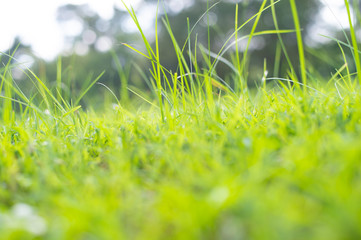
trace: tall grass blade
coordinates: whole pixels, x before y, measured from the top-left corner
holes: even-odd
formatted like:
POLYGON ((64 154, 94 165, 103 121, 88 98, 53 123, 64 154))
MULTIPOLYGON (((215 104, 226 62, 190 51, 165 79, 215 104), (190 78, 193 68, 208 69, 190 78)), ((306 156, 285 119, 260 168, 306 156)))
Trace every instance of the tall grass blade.
POLYGON ((126 76, 125 71, 116 54, 115 51, 111 51, 112 56, 114 61, 116 65, 116 67, 120 81, 121 85, 120 88, 121 88, 120 92, 121 102, 125 105, 127 104, 129 100, 128 87, 127 74, 126 76))
POLYGON ((96 78, 95 79, 80 95, 75 102, 75 105, 78 105, 81 100, 92 87, 94 84, 98 82, 100 78, 104 75, 105 71, 104 71, 96 78))
MULTIPOLYGON (((271 7, 273 20, 275 27, 275 28, 277 31, 277 33, 280 45, 289 67, 292 73, 293 76, 295 72, 293 65, 291 61, 285 45, 282 37, 278 30, 280 30, 277 18, 276 10, 275 9, 274 0, 271 0, 271 7)), ((274 63, 277 64, 277 63, 278 62, 274 63)))
MULTIPOLYGON (((299 55, 300 67, 300 71, 303 84, 301 85, 306 86, 307 86, 307 78, 306 65, 304 49, 302 36, 302 32, 299 20, 298 12, 295 0, 290 0, 291 9, 293 17, 294 24, 295 26, 297 38, 297 42, 299 55)), ((307 89, 305 86, 304 88, 305 92, 307 89)))
MULTIPOLYGON (((258 14, 252 27, 252 29, 249 35, 249 36, 246 48, 243 55, 243 58, 241 66, 241 70, 240 75, 244 77, 244 89, 242 89, 243 92, 247 91, 247 75, 245 69, 248 56, 249 47, 251 43, 253 37, 259 22, 261 15, 262 14, 258 14)), ((267 1, 268 0, 263 0, 263 1, 259 10, 258 13, 262 13, 266 5, 267 1)))
POLYGON ((347 11, 349 23, 350 31, 354 53, 355 63, 357 71, 357 75, 360 86, 361 84, 361 63, 359 54, 358 50, 358 46, 356 34, 354 27, 354 25, 352 22, 351 12, 349 2, 348 0, 344 0, 347 11))
POLYGON ((58 93, 58 101, 60 101, 60 96, 62 96, 62 59, 60 55, 57 62, 57 67, 56 84, 56 89, 58 93))

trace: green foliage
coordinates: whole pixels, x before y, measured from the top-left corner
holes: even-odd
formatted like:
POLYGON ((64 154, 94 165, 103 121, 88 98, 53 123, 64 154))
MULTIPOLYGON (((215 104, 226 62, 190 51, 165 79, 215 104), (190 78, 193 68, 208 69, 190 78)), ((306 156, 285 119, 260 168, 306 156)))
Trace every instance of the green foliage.
POLYGON ((302 37, 301 30, 297 8, 295 1, 296 0, 290 0, 292 14, 293 16, 295 27, 297 35, 297 41, 299 54, 300 68, 302 79, 303 84, 306 85, 307 85, 307 76, 305 59, 304 52, 303 41, 302 37))
POLYGON ((353 49, 354 51, 354 55, 356 67, 358 74, 358 78, 360 85, 361 83, 361 63, 359 54, 358 49, 358 44, 354 27, 354 25, 351 19, 352 19, 351 15, 350 8, 348 0, 344 0, 346 7, 347 10, 349 23, 351 36, 353 49))
MULTIPOLYGON (((203 48, 190 36, 197 25, 188 24, 186 44, 182 47, 178 44, 167 14, 164 14, 163 24, 171 39, 176 56, 177 72, 172 72, 161 64, 161 43, 151 44, 138 24, 138 28, 145 45, 147 53, 126 45, 150 61, 152 79, 145 79, 153 89, 153 96, 141 93, 126 82, 127 75, 118 61, 117 66, 123 86, 121 93, 127 89, 143 101, 142 107, 123 94, 121 101, 110 87, 99 81, 104 78, 103 73, 88 79, 74 96, 71 91, 63 88, 68 74, 62 58, 57 61, 56 85, 53 86, 30 70, 25 70, 35 90, 29 98, 12 79, 10 63, 1 69, 0 124, 0 231, 2 239, 333 239, 361 239, 361 209, 359 201, 361 197, 361 89, 341 45, 354 50, 349 42, 338 42, 344 62, 327 81, 305 63, 304 73, 308 72, 307 82, 298 82, 293 78, 267 78, 267 60, 257 88, 246 91, 239 78, 244 77, 249 65, 249 57, 241 59, 236 53, 231 62, 223 57, 230 48, 227 44, 232 40, 238 41, 238 31, 255 19, 248 38, 269 34, 277 36, 280 41, 279 56, 287 54, 280 34, 299 32, 300 26, 294 30, 280 29, 275 9, 277 1, 263 1, 255 14, 243 24, 238 23, 238 8, 234 19, 235 30, 217 54, 203 48), (110 98, 106 98, 102 104, 103 110, 89 108, 85 111, 80 104, 94 86, 103 87, 110 98), (266 11, 272 11, 275 30, 257 30, 258 21, 266 11), (232 69, 228 82, 218 77, 216 66, 222 62, 232 69), (229 84, 232 80, 237 87, 232 88, 229 84), (298 85, 308 90, 302 92, 298 85)), ((127 8, 134 22, 139 23, 132 9, 127 8)), ((289 76, 293 76, 293 64, 289 61, 289 76)))
POLYGON ((50 115, 39 120, 36 114, 31 112, 2 127, 0 134, 0 181, 2 185, 0 192, 0 228, 3 239, 29 239, 35 237, 46 239, 80 239, 85 238, 116 239, 237 239, 241 236, 254 239, 341 239, 358 239, 361 235, 359 227, 361 187, 360 169, 361 101, 360 95, 343 90, 341 99, 335 89, 320 88, 305 96, 285 87, 278 90, 261 91, 253 98, 237 98, 229 96, 219 99, 212 109, 205 105, 196 106, 187 104, 185 111, 172 111, 165 122, 161 121, 156 109, 131 114, 119 108, 102 116, 81 111, 71 112, 61 120, 56 120, 50 115), (17 213, 18 204, 25 204, 33 210, 29 213, 17 213))

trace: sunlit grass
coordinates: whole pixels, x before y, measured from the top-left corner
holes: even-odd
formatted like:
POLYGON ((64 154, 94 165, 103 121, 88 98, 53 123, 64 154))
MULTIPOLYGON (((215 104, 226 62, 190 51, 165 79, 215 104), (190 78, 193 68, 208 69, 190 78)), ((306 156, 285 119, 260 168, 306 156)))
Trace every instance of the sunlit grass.
MULTIPOLYGON (((0 101, 1 126, 0 131, 0 239, 361 239, 361 233, 361 163, 361 91, 356 74, 351 72, 342 47, 340 47, 345 63, 328 79, 302 78, 303 82, 297 82, 293 66, 288 62, 290 69, 289 79, 268 77, 266 63, 263 76, 255 89, 249 89, 245 77, 248 58, 236 53, 231 62, 222 57, 241 39, 237 32, 254 19, 249 39, 256 35, 275 34, 280 38, 279 52, 287 56, 281 34, 299 34, 301 27, 296 24, 296 29, 279 29, 276 15, 277 1, 264 1, 258 12, 247 23, 239 24, 237 8, 235 12, 235 30, 218 53, 213 53, 207 48, 198 46, 197 40, 190 37, 194 27, 188 25, 188 37, 184 46, 179 47, 166 14, 162 23, 170 36, 179 65, 177 73, 169 71, 160 64, 159 44, 152 45, 146 38, 132 8, 127 8, 144 41, 148 53, 143 53, 127 44, 130 49, 151 60, 150 76, 154 94, 153 100, 125 83, 122 88, 143 101, 145 105, 135 110, 129 106, 131 101, 128 95, 120 97, 100 81, 103 74, 89 80, 73 101, 62 88, 62 58, 58 60, 56 85, 52 89, 31 70, 26 71, 38 92, 32 96, 26 96, 11 77, 11 63, 1 68, 0 101), (93 86, 105 88, 115 104, 105 100, 103 109, 82 109, 80 102, 93 86), (234 89, 216 74, 216 66, 221 60, 233 69, 234 89), (264 11, 272 11, 275 30, 257 32, 257 22, 264 11), (308 91, 300 91, 299 84, 308 91)), ((306 74, 307 65, 300 48, 301 71, 301 75, 306 74)), ((119 63, 117 67, 123 83, 127 80, 119 63)), ((296 21, 296 5, 291 6, 296 21)), ((350 44, 342 43, 350 49, 354 49, 350 44)))

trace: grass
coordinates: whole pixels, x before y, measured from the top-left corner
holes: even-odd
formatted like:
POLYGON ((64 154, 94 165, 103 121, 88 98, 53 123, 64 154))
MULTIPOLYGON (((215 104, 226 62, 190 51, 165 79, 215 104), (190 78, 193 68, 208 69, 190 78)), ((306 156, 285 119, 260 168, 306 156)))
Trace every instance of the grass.
MULTIPOLYGON (((232 63, 236 71, 234 75, 234 89, 216 75, 215 67, 229 48, 225 45, 212 61, 210 49, 191 48, 189 43, 182 48, 176 42, 166 15, 163 24, 171 37, 179 64, 178 72, 174 73, 164 69, 159 61, 159 44, 154 51, 143 34, 147 55, 134 49, 152 62, 151 74, 155 101, 139 94, 134 90, 130 90, 150 105, 132 111, 120 101, 112 108, 106 103, 103 115, 95 110, 84 110, 78 105, 91 86, 95 85, 102 75, 89 81, 74 103, 60 90, 62 74, 58 73, 56 88, 51 89, 32 72, 27 71, 39 93, 29 98, 25 95, 12 79, 10 63, 1 70, 1 94, 0 165, 0 239, 361 239, 361 209, 359 201, 361 197, 361 88, 346 61, 327 83, 308 75, 307 82, 300 83, 307 91, 300 90, 290 71, 290 79, 271 79, 264 75, 263 83, 255 90, 249 90, 243 77, 247 59, 237 54, 232 63), (203 63, 196 62, 197 56, 204 56, 203 63), (188 67, 189 59, 193 61, 193 68, 188 67), (188 45, 188 54, 183 52, 188 45)), ((285 51, 281 34, 293 31, 279 29, 263 32, 256 32, 258 17, 267 10, 275 13, 276 1, 266 6, 264 1, 259 12, 248 21, 255 20, 250 37, 262 34, 277 34, 281 41, 280 50, 285 51)), ((237 32, 243 27, 235 19, 235 32, 226 43, 234 39, 238 42, 237 32)), ((138 23, 134 10, 128 8, 133 20, 138 23)), ((61 59, 58 60, 58 72, 62 69, 61 59)), ((188 24, 189 40, 193 29, 188 24)), ((351 50, 356 49, 348 43, 344 43, 351 50)), ((277 26, 275 14, 272 18, 277 26)), ((111 95, 117 96, 109 89, 111 95)))
MULTIPOLYGON (((299 20, 297 8, 295 0, 290 0, 290 3, 293 17, 294 21, 295 28, 297 32, 297 41, 299 52, 300 72, 301 72, 302 80, 302 81, 305 87, 307 84, 307 76, 305 59, 304 52, 303 42, 302 38, 302 34, 300 25, 299 20)), ((308 88, 304 87, 305 90, 308 90, 306 89, 308 88)))

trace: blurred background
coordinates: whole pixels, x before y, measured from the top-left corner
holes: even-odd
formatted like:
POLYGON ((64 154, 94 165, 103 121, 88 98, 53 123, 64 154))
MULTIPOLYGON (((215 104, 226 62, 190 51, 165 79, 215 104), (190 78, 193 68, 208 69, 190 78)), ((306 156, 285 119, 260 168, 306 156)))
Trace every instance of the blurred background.
MULTIPOLYGON (((127 79, 132 87, 145 92, 149 91, 149 86, 145 80, 148 74, 149 62, 145 58, 121 44, 126 43, 140 50, 145 51, 143 43, 135 25, 120 0, 12 0, 2 3, 0 18, 2 25, 2 31, 0 40, 1 64, 6 64, 9 60, 9 56, 17 49, 11 62, 15 65, 12 69, 12 78, 23 88, 31 92, 32 86, 24 69, 31 68, 41 79, 49 84, 54 84, 57 77, 57 64, 60 55, 62 63, 63 88, 69 92, 78 90, 105 70, 100 82, 115 90, 116 95, 121 95, 119 90, 123 79, 127 79)), ((310 74, 317 74, 326 79, 344 64, 340 49, 333 37, 345 42, 345 33, 348 33, 348 20, 343 0, 297 0, 297 5, 306 46, 306 52, 310 74)), ((210 49, 217 53, 234 31, 235 13, 235 5, 239 3, 239 23, 243 23, 259 11, 262 0, 222 0, 210 10, 208 18, 204 17, 195 28, 190 40, 193 46, 196 41, 207 48, 208 44, 207 24, 210 24, 210 49)), ((266 61, 269 77, 287 77, 288 66, 285 58, 280 52, 280 47, 277 35, 255 36, 250 47, 249 80, 251 85, 262 78, 266 61)), ((187 37, 187 17, 191 28, 206 11, 207 0, 164 0, 159 9, 159 18, 163 18, 166 11, 178 42, 182 47, 187 37)), ((158 0, 128 0, 124 2, 134 8, 148 39, 154 40, 154 25, 158 0)), ((168 69, 176 71, 177 63, 171 40, 165 28, 159 27, 161 63, 168 69)), ((275 5, 280 29, 294 29, 289 0, 282 0, 275 5)), ((293 66, 298 66, 298 58, 295 32, 282 35, 293 66)), ((275 29, 270 8, 262 15, 257 31, 275 29)), ((216 72, 223 78, 230 70, 226 65, 220 65, 216 72)), ((240 37, 249 34, 253 21, 239 32, 240 37)), ((238 43, 241 55, 245 49, 247 39, 238 43)), ((350 2, 354 8, 358 8, 359 0, 350 2)), ((101 90, 98 85, 89 96, 101 90)), ((346 55, 351 58, 351 52, 345 47, 346 55)), ((207 4, 211 6, 219 1, 211 0, 207 4)), ((354 20, 361 20, 359 14, 354 14, 354 20)))

